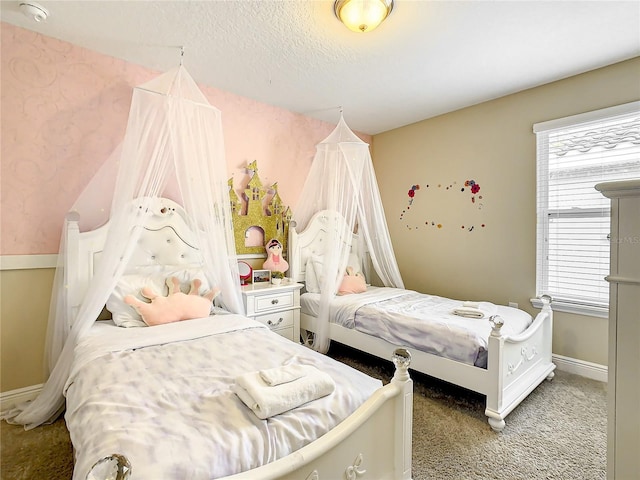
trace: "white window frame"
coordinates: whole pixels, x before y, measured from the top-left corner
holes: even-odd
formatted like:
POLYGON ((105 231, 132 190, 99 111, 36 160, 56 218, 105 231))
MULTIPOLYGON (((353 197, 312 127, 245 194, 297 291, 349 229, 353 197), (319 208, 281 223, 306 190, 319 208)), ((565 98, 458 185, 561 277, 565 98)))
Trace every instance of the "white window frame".
MULTIPOLYGON (((640 114, 640 101, 625 104, 554 120, 538 123, 533 126, 533 130, 537 137, 537 178, 538 182, 537 197, 538 219, 536 273, 536 298, 530 300, 536 308, 542 308, 542 303, 538 298, 542 295, 550 293, 545 288, 548 281, 548 252, 549 224, 551 218, 568 218, 573 216, 604 217, 610 218, 610 211, 599 209, 580 209, 578 213, 560 212, 549 209, 547 205, 549 169, 549 152, 547 136, 542 134, 558 129, 581 125, 586 123, 602 121, 622 115, 635 114, 640 114)), ((556 310, 577 314, 607 318, 608 314, 608 304, 599 305, 577 299, 568 298, 560 298, 552 300, 552 307, 556 310)))

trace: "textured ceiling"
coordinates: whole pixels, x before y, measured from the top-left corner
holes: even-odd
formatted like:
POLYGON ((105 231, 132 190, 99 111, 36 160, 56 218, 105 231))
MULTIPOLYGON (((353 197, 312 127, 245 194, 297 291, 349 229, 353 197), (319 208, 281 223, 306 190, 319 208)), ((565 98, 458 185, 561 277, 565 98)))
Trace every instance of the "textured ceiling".
POLYGON ((333 123, 338 121, 341 106, 346 120, 353 129, 372 135, 437 115, 628 59, 640 55, 640 1, 439 1, 397 0, 391 16, 375 31, 361 35, 348 30, 333 15, 333 1, 318 0, 252 1, 38 1, 51 12, 46 22, 36 23, 19 13, 18 1, 0 1, 0 11, 3 21, 159 71, 170 69, 180 63, 180 46, 184 47, 183 63, 197 82, 333 123))

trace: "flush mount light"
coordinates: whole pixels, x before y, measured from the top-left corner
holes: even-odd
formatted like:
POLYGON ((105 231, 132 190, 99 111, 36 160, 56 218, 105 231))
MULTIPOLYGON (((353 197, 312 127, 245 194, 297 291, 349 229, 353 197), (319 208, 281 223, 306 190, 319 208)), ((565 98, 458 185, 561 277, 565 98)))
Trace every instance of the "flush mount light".
POLYGON ((40 5, 34 2, 21 2, 19 6, 22 13, 29 18, 37 22, 41 22, 46 20, 49 14, 48 10, 40 5))
POLYGON ((357 32, 368 32, 374 30, 392 11, 394 4, 394 0, 336 0, 334 4, 334 14, 351 30, 357 32))

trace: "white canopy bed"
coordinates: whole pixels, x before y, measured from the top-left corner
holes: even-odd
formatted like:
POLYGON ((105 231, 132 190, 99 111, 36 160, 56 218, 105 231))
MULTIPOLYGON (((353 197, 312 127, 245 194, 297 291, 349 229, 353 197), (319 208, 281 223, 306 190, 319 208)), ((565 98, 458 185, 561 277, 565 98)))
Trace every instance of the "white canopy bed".
MULTIPOLYGON (((412 353, 412 369, 483 394, 487 396, 485 413, 492 428, 500 432, 505 426, 505 417, 545 378, 552 378, 555 365, 551 362, 552 312, 547 298, 543 298, 544 306, 540 314, 533 319, 523 311, 509 307, 494 306, 493 315, 480 319, 450 315, 451 311, 464 306, 464 302, 421 294, 407 290, 388 287, 368 287, 366 292, 335 297, 331 300, 329 333, 330 339, 383 358, 389 349, 404 346, 412 353), (391 312, 390 323, 384 323, 385 303, 387 312, 391 312), (469 330, 464 323, 476 324, 475 330, 469 330), (390 303, 401 299, 405 304, 390 303), (428 320, 436 320, 429 326, 428 320)), ((295 226, 290 226, 289 244, 291 276, 295 281, 309 283, 311 266, 326 240, 328 218, 332 213, 323 210, 317 214, 303 232, 298 233, 295 226)), ((321 294, 308 292, 301 295, 301 331, 314 333, 318 328, 321 294)), ((356 268, 366 261, 366 252, 358 252, 355 247, 359 242, 355 238, 349 242, 354 246, 349 266, 356 268)), ((490 309, 491 305, 480 302, 479 310, 490 309)))
MULTIPOLYGON (((260 323, 215 307, 213 316, 151 327, 121 327, 135 311, 121 301, 127 293, 136 294, 143 285, 157 285, 156 277, 180 276, 184 284, 203 273, 199 252, 180 206, 168 199, 159 199, 149 206, 149 219, 132 254, 130 263, 107 302, 114 316, 112 320, 97 321, 75 346, 75 359, 64 390, 67 407, 65 417, 72 439, 76 460, 73 480, 83 480, 95 462, 118 452, 131 466, 131 479, 142 478, 182 479, 187 478, 316 478, 338 478, 357 463, 359 468, 384 475, 378 478, 410 479, 412 385, 407 373, 408 360, 399 351, 394 358, 399 368, 388 385, 276 334, 260 323), (278 415, 257 416, 234 392, 234 384, 245 374, 284 366, 310 365, 328 374, 335 385, 333 392, 278 415)), ((67 271, 68 292, 83 292, 91 282, 93 270, 102 253, 109 226, 80 233, 75 218, 67 223, 68 264, 84 267, 67 271)), ((281 391, 275 404, 287 403, 281 391)), ((70 309, 75 309, 77 300, 69 298, 70 309)))
POLYGON ((305 292, 301 297, 301 329, 304 341, 318 351, 327 351, 331 339, 382 358, 389 349, 401 346, 412 352, 412 369, 486 395, 486 414, 493 430, 500 431, 505 427, 505 417, 545 378, 552 378, 555 365, 551 362, 552 312, 547 297, 540 315, 533 319, 526 312, 485 302, 469 306, 460 301, 425 295, 405 290, 395 259, 367 143, 360 140, 341 119, 334 132, 318 146, 316 156, 289 229, 289 253, 290 275, 295 281, 306 283, 305 292), (362 286, 354 291, 355 274, 361 269, 366 279, 371 280, 375 271, 380 289, 362 286), (468 318, 450 313, 464 308, 483 318, 468 318))
POLYGON ((314 479, 359 475, 367 469, 369 478, 411 479, 412 383, 407 372, 410 356, 405 350, 389 351, 398 369, 388 385, 285 339, 243 315, 223 147, 220 112, 209 104, 182 66, 135 89, 123 146, 87 187, 65 220, 51 306, 47 348, 51 375, 37 399, 1 415, 9 422, 23 425, 28 429, 55 420, 64 409, 75 452, 74 480, 106 480, 112 478, 208 478, 314 479), (128 295, 139 296, 144 287, 152 287, 163 301, 201 299, 209 290, 216 290, 215 307, 209 301, 205 315, 150 327, 150 316, 133 307, 128 295), (296 384, 296 390, 285 396, 263 386, 239 389, 245 375, 278 372, 293 365, 306 373, 281 380, 287 388, 296 384), (96 207, 96 193, 104 190, 104 173, 113 170, 118 172, 110 206, 96 207), (182 292, 163 287, 167 278, 175 278, 182 292), (264 392, 269 390, 271 409, 264 410, 264 392), (104 211, 106 218, 87 222, 87 218, 104 211))

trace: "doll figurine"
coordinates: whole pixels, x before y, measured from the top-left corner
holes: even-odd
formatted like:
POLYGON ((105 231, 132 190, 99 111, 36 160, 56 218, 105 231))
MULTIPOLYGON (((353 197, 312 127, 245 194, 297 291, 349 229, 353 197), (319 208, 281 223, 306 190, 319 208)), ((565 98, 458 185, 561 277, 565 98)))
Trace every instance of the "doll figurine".
POLYGON ((282 252, 283 248, 281 242, 276 239, 272 239, 267 243, 266 247, 267 254, 267 258, 263 265, 263 268, 272 271, 286 272, 288 270, 289 266, 288 262, 282 257, 282 252))

